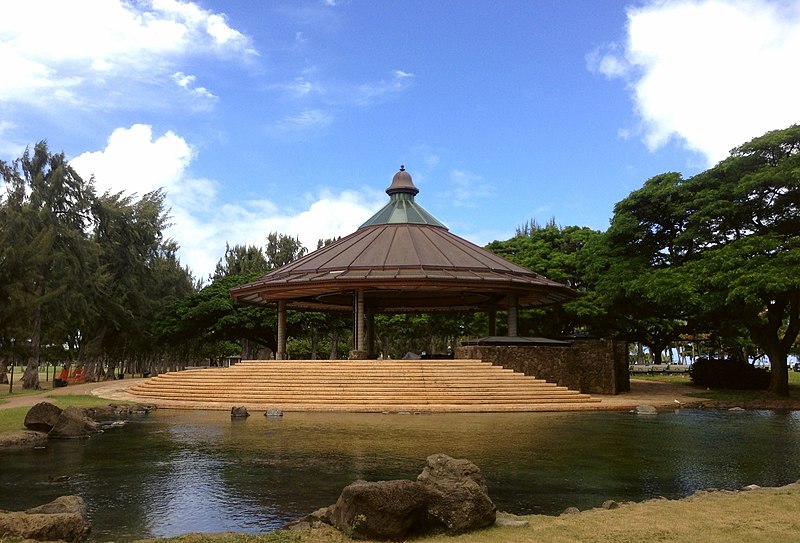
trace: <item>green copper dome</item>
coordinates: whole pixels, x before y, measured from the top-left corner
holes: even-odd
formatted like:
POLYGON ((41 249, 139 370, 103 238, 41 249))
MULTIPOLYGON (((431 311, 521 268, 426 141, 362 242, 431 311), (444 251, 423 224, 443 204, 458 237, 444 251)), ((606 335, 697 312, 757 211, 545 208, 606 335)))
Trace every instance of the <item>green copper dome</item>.
POLYGON ((414 200, 415 196, 420 191, 414 185, 411 177, 401 164, 400 170, 394 176, 390 187, 385 190, 390 197, 390 201, 359 228, 377 225, 390 224, 418 224, 447 228, 414 200))

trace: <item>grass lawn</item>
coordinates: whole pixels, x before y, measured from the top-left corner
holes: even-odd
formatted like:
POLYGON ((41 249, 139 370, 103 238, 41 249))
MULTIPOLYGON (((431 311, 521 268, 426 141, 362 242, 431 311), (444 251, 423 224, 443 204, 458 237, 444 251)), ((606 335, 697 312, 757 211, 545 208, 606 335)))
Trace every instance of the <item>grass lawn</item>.
MULTIPOLYGON (((518 517, 529 521, 529 525, 522 527, 497 527, 458 536, 437 536, 415 540, 424 543, 665 543, 693 542, 716 543, 771 543, 795 541, 800 530, 800 518, 795 514, 800 493, 800 487, 796 484, 777 489, 761 489, 739 493, 727 492, 700 493, 681 500, 655 500, 625 505, 615 510, 593 510, 571 515, 518 517)), ((297 532, 279 532, 261 535, 229 534, 191 534, 173 538, 149 540, 158 543, 343 543, 353 541, 332 528, 326 528, 297 532)))
MULTIPOLYGON (((46 391, 39 391, 42 395, 42 401, 47 401, 54 404, 63 409, 70 406, 87 407, 104 406, 110 404, 109 400, 90 395, 83 395, 79 394, 71 395, 62 395, 50 397, 46 395, 46 391)), ((24 424, 25 417, 30 408, 28 407, 17 407, 19 408, 0 409, 0 433, 25 429, 24 424)))
MULTIPOLYGON (((691 396, 695 396, 709 399, 714 401, 729 402, 739 402, 763 400, 773 400, 777 397, 765 391, 739 390, 706 390, 698 388, 698 392, 688 394, 691 396)), ((652 381, 693 386, 693 384, 688 374, 638 374, 630 376, 632 379, 652 381)), ((789 390, 790 398, 796 400, 800 400, 800 372, 789 370, 789 390)))

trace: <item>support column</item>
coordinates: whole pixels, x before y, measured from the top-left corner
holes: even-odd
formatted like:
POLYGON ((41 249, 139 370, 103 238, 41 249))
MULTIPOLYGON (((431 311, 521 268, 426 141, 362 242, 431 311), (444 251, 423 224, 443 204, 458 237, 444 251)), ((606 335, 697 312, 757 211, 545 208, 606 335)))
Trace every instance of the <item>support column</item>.
POLYGON ((488 336, 497 336, 497 320, 496 307, 493 302, 487 311, 488 323, 488 336))
POLYGON ((366 351, 365 317, 364 294, 363 288, 362 289, 357 290, 357 318, 356 322, 357 328, 357 336, 356 349, 359 351, 366 351))
POLYGON ((507 334, 510 337, 517 337, 518 333, 517 323, 518 313, 518 300, 516 295, 508 295, 507 326, 508 331, 507 334))
POLYGON ((353 293, 354 305, 353 347, 349 354, 349 359, 367 359, 366 344, 365 321, 365 312, 364 293, 363 289, 358 289, 353 293))
POLYGON ((365 308, 366 348, 368 354, 368 358, 372 358, 376 356, 375 347, 374 318, 374 311, 372 307, 367 304, 365 308))
POLYGON ((277 316, 277 345, 276 360, 286 360, 286 354, 286 301, 278 301, 277 304, 278 311, 277 316))

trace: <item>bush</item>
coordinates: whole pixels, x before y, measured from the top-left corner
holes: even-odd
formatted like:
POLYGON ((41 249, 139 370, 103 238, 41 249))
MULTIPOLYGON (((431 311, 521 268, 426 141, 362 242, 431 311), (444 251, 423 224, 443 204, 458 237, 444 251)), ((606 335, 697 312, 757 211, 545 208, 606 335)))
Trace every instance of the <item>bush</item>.
POLYGON ((770 381, 770 371, 763 368, 758 368, 744 361, 737 361, 730 359, 700 358, 694 362, 690 370, 691 381, 698 385, 711 388, 746 390, 763 390, 768 388, 770 381))

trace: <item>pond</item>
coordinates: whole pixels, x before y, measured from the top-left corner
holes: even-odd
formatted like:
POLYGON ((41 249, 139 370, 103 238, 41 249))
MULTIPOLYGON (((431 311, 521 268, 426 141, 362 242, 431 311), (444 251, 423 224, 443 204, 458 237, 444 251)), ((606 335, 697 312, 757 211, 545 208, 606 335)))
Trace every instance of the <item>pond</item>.
POLYGON ((228 412, 161 410, 88 440, 53 442, 42 450, 0 451, 0 509, 21 509, 44 503, 62 494, 80 494, 88 503, 95 541, 125 541, 137 538, 171 536, 189 532, 266 532, 335 501, 341 489, 354 480, 413 478, 423 469, 426 456, 440 452, 474 461, 483 471, 497 509, 520 514, 558 514, 567 507, 592 508, 606 500, 635 501, 657 497, 679 498, 703 488, 739 488, 749 484, 774 487, 800 479, 800 412, 701 410, 685 409, 644 416, 618 412, 406 415, 394 414, 289 413, 276 419, 256 413, 246 420, 231 420, 228 412), (65 483, 48 483, 48 475, 70 475, 65 483))

